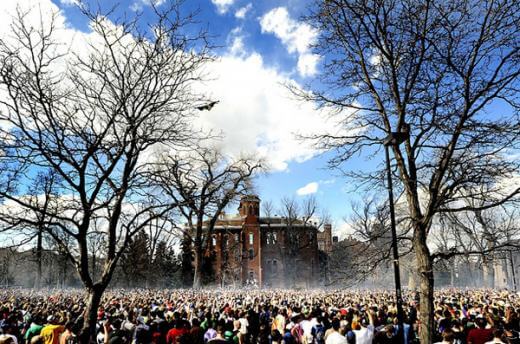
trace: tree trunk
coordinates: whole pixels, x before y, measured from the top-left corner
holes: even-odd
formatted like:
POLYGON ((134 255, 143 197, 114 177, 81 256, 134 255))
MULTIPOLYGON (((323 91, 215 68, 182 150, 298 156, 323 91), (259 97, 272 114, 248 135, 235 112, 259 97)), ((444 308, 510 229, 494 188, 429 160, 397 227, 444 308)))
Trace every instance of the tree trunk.
POLYGON ((434 321, 434 303, 434 280, 432 259, 426 243, 426 230, 421 225, 417 225, 415 229, 413 246, 416 255, 419 281, 420 305, 420 325, 419 327, 420 343, 425 344, 429 344, 433 343, 433 335, 435 330, 434 321))
POLYGON ((88 344, 94 340, 95 341, 96 324, 97 320, 97 314, 101 299, 103 293, 105 288, 101 286, 97 285, 92 288, 87 289, 87 297, 88 299, 84 314, 83 328, 79 337, 79 342, 82 344, 88 344))
POLYGON ((197 248, 195 248, 194 257, 194 267, 193 284, 193 288, 196 289, 200 289, 202 285, 202 265, 203 259, 201 250, 197 248))
POLYGON ((37 276, 35 286, 36 289, 40 289, 41 287, 42 271, 42 234, 43 234, 41 229, 39 229, 37 237, 36 257, 37 261, 37 276))

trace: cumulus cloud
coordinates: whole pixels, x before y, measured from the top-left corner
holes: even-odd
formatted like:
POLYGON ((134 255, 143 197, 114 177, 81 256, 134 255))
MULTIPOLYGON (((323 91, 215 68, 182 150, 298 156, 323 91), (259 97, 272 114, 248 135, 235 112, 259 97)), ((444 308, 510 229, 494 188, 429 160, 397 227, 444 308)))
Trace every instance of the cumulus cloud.
MULTIPOLYGON (((219 145, 224 153, 231 155, 249 154, 264 158, 273 170, 287 170, 289 162, 302 162, 316 155, 318 151, 310 142, 298 140, 296 134, 307 135, 318 133, 340 134, 339 126, 331 121, 326 121, 326 114, 322 114, 312 103, 304 103, 294 99, 284 85, 289 84, 297 85, 286 73, 265 64, 261 55, 253 51, 247 51, 241 30, 236 28, 230 38, 230 49, 219 58, 207 66, 208 81, 200 86, 199 91, 220 102, 210 111, 199 112, 200 117, 194 125, 223 133, 223 138, 219 145)), ((34 1, 41 6, 43 13, 58 11, 60 41, 65 49, 69 48, 79 54, 85 53, 88 41, 93 42, 94 37, 73 29, 57 6, 49 0, 34 1)), ((9 20, 0 9, 0 33, 8 32, 9 20)), ((8 0, 12 14, 19 0, 8 0)), ((32 14, 39 15, 37 10, 32 14)), ((34 22, 39 22, 35 17, 34 22)))
POLYGON ((249 11, 250 11, 252 7, 252 3, 250 3, 243 7, 242 7, 235 12, 235 17, 238 19, 244 19, 249 11))
POLYGON ((318 32, 307 24, 299 22, 291 18, 285 7, 277 7, 267 13, 260 18, 261 29, 263 33, 271 33, 281 40, 289 53, 293 53, 298 55, 298 60, 297 67, 298 71, 301 76, 312 76, 316 74, 316 66, 320 59, 319 55, 313 54, 310 49, 311 45, 316 42, 318 32))
POLYGON ((217 7, 218 12, 221 14, 225 14, 235 1, 236 0, 211 0, 213 4, 217 7))
POLYGON ((231 154, 252 153, 264 158, 273 170, 286 170, 290 161, 302 162, 314 156, 318 152, 310 142, 298 140, 296 134, 307 135, 318 132, 323 133, 338 134, 338 126, 331 122, 325 120, 326 115, 315 109, 313 104, 301 102, 292 98, 284 84, 294 83, 290 78, 278 70, 265 65, 261 56, 255 52, 236 55, 230 52, 211 65, 208 70, 211 80, 205 84, 205 89, 212 99, 221 101, 211 111, 201 113, 200 123, 204 127, 223 131, 224 138, 221 144, 224 150, 231 154))
POLYGON ((300 188, 296 191, 297 195, 302 196, 316 193, 318 191, 319 185, 317 182, 312 182, 300 188))

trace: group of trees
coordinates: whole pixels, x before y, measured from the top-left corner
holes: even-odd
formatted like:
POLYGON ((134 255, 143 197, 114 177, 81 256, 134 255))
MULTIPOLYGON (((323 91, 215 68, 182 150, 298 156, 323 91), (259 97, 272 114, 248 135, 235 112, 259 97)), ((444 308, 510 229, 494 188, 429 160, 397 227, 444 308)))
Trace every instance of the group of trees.
POLYGON ((381 188, 384 181, 384 164, 374 171, 349 171, 347 161, 360 154, 383 161, 380 152, 385 138, 394 133, 406 138, 401 145, 392 141, 389 148, 393 157, 391 166, 403 206, 401 227, 409 230, 410 248, 414 254, 419 286, 421 319, 420 326, 421 343, 431 343, 434 331, 433 300, 434 281, 433 268, 436 257, 430 241, 441 216, 471 211, 477 212, 518 201, 519 185, 508 181, 518 179, 519 161, 514 158, 520 143, 519 96, 520 56, 519 35, 520 3, 510 1, 460 0, 451 1, 435 0, 412 1, 408 0, 329 0, 317 2, 305 20, 320 33, 314 48, 316 53, 323 56, 323 69, 319 83, 310 86, 312 93, 293 89, 300 97, 331 109, 344 125, 342 132, 311 137, 320 149, 337 151, 330 166, 340 167, 364 185, 381 188))
MULTIPOLYGON (((261 164, 249 158, 223 159, 206 143, 210 136, 191 127, 198 108, 208 100, 193 87, 203 78, 201 66, 212 59, 204 32, 186 29, 193 23, 192 15, 182 16, 176 0, 159 9, 152 6, 154 18, 147 27, 141 18, 111 23, 104 14, 80 7, 91 24, 92 34, 75 38, 84 40, 85 51, 66 50, 58 38, 59 22, 56 12, 40 20, 41 27, 27 21, 30 13, 19 9, 13 21, 10 34, 0 41, 0 132, 2 153, 0 157, 0 187, 2 231, 16 233, 10 236, 20 243, 40 242, 43 231, 75 267, 89 295, 83 333, 87 337, 94 328, 97 305, 117 266, 136 236, 157 220, 185 217, 195 249, 195 286, 200 285, 201 252, 208 243, 203 241, 200 224, 207 219, 210 232, 219 214, 239 192, 249 187, 249 179, 261 164), (91 262, 92 241, 98 242, 99 264, 91 262)), ((330 166, 343 168, 351 158, 364 153, 379 160, 382 140, 394 132, 407 134, 402 145, 391 144, 392 166, 402 207, 399 225, 414 257, 420 286, 421 343, 431 343, 433 330, 433 267, 436 259, 460 253, 451 244, 447 251, 434 251, 430 240, 448 222, 453 230, 449 239, 471 244, 470 250, 496 250, 494 225, 482 214, 501 205, 508 210, 518 198, 520 187, 506 180, 516 178, 520 165, 514 154, 518 151, 520 130, 518 94, 520 3, 506 0, 421 0, 329 0, 316 2, 306 21, 320 33, 314 51, 322 56, 323 70, 319 84, 309 86, 312 92, 293 91, 302 98, 331 109, 345 126, 341 132, 310 137, 320 149, 337 151, 330 166), (471 233, 479 227, 483 234, 477 238, 471 233)), ((376 171, 348 172, 362 184, 382 188, 382 163, 376 171)))
MULTIPOLYGON (((75 34, 84 50, 71 49, 61 34, 66 31, 59 13, 41 14, 37 21, 31 20, 38 11, 18 8, 12 20, 10 33, 0 40, 0 132, 2 153, 0 157, 0 215, 2 235, 11 238, 14 244, 26 245, 36 239, 39 253, 43 232, 73 265, 88 295, 81 340, 85 343, 94 332, 97 308, 104 293, 121 261, 129 263, 154 263, 172 255, 158 239, 154 251, 144 254, 134 262, 129 248, 153 241, 155 237, 143 234, 158 221, 169 221, 168 228, 183 228, 174 220, 183 215, 195 223, 217 214, 242 190, 259 163, 247 158, 236 159, 219 155, 213 147, 214 136, 193 126, 197 111, 210 101, 196 90, 204 75, 202 67, 213 59, 205 32, 193 27, 193 14, 181 15, 180 2, 172 1, 160 8, 154 6, 148 23, 142 16, 112 22, 107 19, 112 13, 102 13, 83 5, 78 8, 90 24, 91 34, 75 34), (178 178, 172 186, 170 178, 178 178)), ((200 239, 195 238, 195 245, 201 246, 200 239)))

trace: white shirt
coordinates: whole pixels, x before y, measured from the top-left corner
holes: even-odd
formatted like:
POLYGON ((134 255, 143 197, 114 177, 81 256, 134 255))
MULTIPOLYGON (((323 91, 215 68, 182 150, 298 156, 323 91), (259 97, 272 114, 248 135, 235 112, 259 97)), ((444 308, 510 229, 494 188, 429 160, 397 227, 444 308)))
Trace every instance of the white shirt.
POLYGON ((328 335, 326 340, 325 343, 328 344, 348 344, 346 338, 336 331, 334 331, 328 335))
POLYGON ((362 327, 360 330, 354 330, 356 340, 356 344, 372 344, 374 335, 374 329, 373 325, 369 325, 365 328, 362 327))
POLYGON ((317 323, 317 322, 316 318, 312 318, 309 322, 309 320, 303 320, 300 324, 300 325, 302 328, 304 336, 308 337, 306 338, 312 340, 312 329, 317 323))
POLYGON ((247 328, 249 325, 248 320, 245 318, 240 318, 239 320, 241 325, 240 329, 240 333, 243 334, 247 334, 247 328))

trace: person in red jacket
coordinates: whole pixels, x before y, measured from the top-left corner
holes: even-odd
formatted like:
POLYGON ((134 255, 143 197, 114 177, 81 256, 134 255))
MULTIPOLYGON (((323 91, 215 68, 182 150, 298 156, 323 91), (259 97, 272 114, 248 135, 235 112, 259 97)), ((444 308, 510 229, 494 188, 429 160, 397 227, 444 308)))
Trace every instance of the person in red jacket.
POLYGON ((185 328, 184 323, 181 319, 177 319, 174 328, 170 329, 167 334, 166 340, 167 344, 176 344, 177 338, 179 338, 183 335, 188 333, 189 332, 187 328, 185 328))
POLYGON ((487 323, 486 319, 482 318, 477 318, 475 322, 476 322, 477 327, 469 331, 467 339, 467 344, 484 344, 489 341, 493 339, 493 328, 486 328, 487 323))

